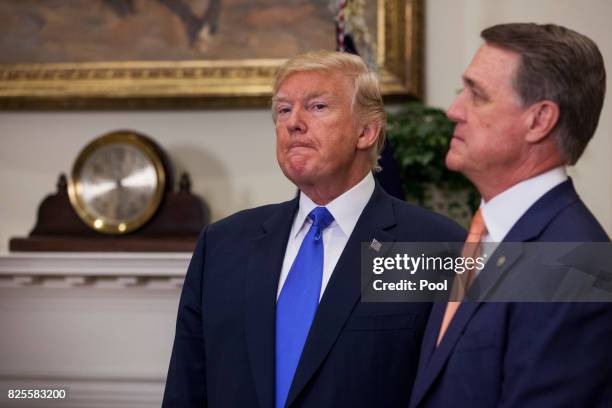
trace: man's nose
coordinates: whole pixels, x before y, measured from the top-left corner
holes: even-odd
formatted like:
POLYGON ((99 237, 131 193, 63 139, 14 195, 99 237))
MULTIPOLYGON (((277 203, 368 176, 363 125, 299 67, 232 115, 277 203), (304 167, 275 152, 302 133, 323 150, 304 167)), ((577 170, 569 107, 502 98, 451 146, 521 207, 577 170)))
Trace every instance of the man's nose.
POLYGON ((465 111, 463 101, 463 93, 466 91, 461 91, 457 96, 447 111, 447 116, 451 121, 456 122, 460 122, 465 120, 465 111))
POLYGON ((302 133, 306 131, 307 125, 304 119, 304 113, 301 107, 296 106, 292 109, 289 117, 287 121, 287 128, 290 133, 302 133))

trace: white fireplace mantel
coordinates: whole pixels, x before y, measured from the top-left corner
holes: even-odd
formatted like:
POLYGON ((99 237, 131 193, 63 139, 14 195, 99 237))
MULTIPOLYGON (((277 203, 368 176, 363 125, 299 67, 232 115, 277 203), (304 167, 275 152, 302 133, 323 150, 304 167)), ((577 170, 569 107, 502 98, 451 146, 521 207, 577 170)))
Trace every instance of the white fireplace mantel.
MULTIPOLYGON (((69 388, 69 399, 48 406, 77 407, 160 407, 173 338, 177 307, 182 284, 191 253, 30 253, 23 252, 0 255, 0 371, 0 392, 5 393, 9 387, 34 388, 65 387, 69 388)), ((16 406, 25 406, 22 401, 14 401, 16 406)), ((0 406, 12 406, 2 399, 0 406)))
POLYGON ((132 253, 124 252, 104 253, 96 252, 91 253, 85 252, 12 252, 0 256, 0 274, 15 272, 19 273, 54 274, 60 273, 72 275, 93 275, 97 274, 110 275, 146 275, 155 276, 164 275, 183 276, 191 254, 186 252, 150 253, 132 253))

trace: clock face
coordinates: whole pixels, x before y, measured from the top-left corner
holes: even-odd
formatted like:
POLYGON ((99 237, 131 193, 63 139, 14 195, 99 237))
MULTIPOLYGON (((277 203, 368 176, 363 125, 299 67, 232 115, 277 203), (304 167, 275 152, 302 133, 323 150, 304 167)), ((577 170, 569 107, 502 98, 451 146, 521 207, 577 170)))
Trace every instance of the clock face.
POLYGON ((124 137, 107 138, 119 134, 111 134, 96 140, 85 148, 75 163, 70 188, 70 198, 78 214, 88 225, 101 232, 114 233, 123 233, 131 231, 143 225, 153 214, 159 205, 164 185, 164 175, 161 160, 151 148, 133 135, 124 133, 124 137))

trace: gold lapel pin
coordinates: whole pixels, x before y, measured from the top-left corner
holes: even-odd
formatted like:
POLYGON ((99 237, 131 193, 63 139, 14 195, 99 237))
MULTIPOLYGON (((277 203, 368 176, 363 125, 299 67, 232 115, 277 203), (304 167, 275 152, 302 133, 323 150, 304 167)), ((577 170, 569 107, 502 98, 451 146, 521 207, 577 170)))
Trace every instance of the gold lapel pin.
POLYGON ((506 257, 502 255, 497 260, 496 265, 501 268, 505 263, 506 259, 506 257))

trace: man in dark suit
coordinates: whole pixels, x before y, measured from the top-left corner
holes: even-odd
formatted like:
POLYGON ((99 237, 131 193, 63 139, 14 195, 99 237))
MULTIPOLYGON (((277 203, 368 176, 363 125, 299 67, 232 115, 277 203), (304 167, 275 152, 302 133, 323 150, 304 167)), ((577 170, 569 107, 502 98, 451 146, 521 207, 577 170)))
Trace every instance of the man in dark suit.
MULTIPOLYGON (((468 297, 476 286, 480 294, 493 294, 514 271, 521 269, 535 278, 544 270, 533 266, 522 251, 508 242, 609 242, 608 236, 578 196, 564 168, 578 160, 596 129, 605 93, 605 73, 602 57, 596 45, 583 35, 557 25, 505 24, 486 28, 481 34, 485 41, 463 75, 464 87, 447 114, 457 124, 446 160, 447 167, 465 174, 481 192, 482 202, 469 233, 488 256, 486 267, 476 276, 468 297)), ((612 407, 612 303, 537 303, 464 301, 435 304, 425 333, 417 377, 411 399, 410 407, 612 407)))
POLYGON ((301 55, 286 62, 278 71, 273 91, 273 115, 277 137, 277 159, 284 174, 300 189, 298 196, 290 201, 243 211, 211 225, 202 232, 187 273, 179 306, 176 333, 164 396, 163 407, 386 407, 407 405, 416 372, 421 339, 432 304, 416 303, 361 303, 360 260, 361 242, 371 243, 370 251, 378 251, 381 243, 396 241, 463 241, 464 231, 450 220, 393 198, 376 185, 371 174, 382 146, 385 117, 378 81, 359 57, 347 54, 323 52, 301 55))

